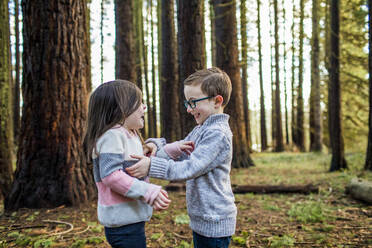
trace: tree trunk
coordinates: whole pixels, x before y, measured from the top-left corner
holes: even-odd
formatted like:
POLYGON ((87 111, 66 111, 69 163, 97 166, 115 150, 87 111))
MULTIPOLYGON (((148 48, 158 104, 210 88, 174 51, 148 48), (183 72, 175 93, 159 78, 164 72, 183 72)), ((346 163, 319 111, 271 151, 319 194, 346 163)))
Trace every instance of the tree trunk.
POLYGON ((0 199, 2 194, 3 198, 10 192, 13 175, 12 161, 14 145, 13 143, 12 108, 12 90, 10 73, 11 75, 10 52, 10 41, 8 0, 0 0, 0 199))
POLYGON ((226 112, 235 117, 229 120, 233 134, 233 161, 232 165, 234 168, 243 167, 243 168, 254 165, 249 153, 249 148, 247 142, 246 143, 247 138, 244 126, 244 115, 243 110, 241 107, 243 103, 242 97, 241 80, 238 62, 238 53, 237 30, 236 26, 237 24, 235 15, 236 11, 235 1, 227 0, 212 0, 215 16, 216 52, 216 65, 226 72, 230 77, 232 84, 232 92, 229 104, 226 107, 226 112))
POLYGON ((156 81, 155 77, 156 73, 155 64, 154 37, 153 24, 154 26, 153 19, 153 11, 152 0, 149 0, 150 13, 150 17, 151 37, 151 52, 152 72, 152 107, 151 105, 152 111, 152 121, 153 125, 151 127, 153 130, 153 137, 157 137, 157 117, 156 113, 157 107, 157 102, 156 97, 157 99, 156 88, 156 81))
POLYGON ((90 79, 89 40, 87 26, 86 1, 53 1, 45 0, 41 1, 22 0, 23 18, 23 41, 24 46, 23 55, 23 102, 22 123, 16 173, 12 189, 5 201, 5 210, 17 209, 22 207, 33 208, 43 208, 56 207, 62 205, 76 205, 91 200, 96 194, 92 173, 84 158, 82 148, 82 136, 86 121, 88 92, 90 85, 90 79))
POLYGON ((346 187, 345 193, 346 191, 346 193, 351 195, 354 199, 361 200, 367 203, 372 204, 372 182, 362 180, 357 178, 353 178, 350 183, 346 187))
POLYGON ((274 58, 273 53, 273 48, 272 41, 273 33, 272 29, 273 25, 272 19, 271 8, 273 5, 273 1, 269 0, 269 20, 270 26, 269 30, 270 42, 270 63, 271 93, 271 142, 271 146, 275 148, 276 138, 276 117, 275 119, 276 111, 275 98, 276 96, 274 87, 275 83, 274 78, 274 66, 273 62, 274 58))
POLYGON ((19 0, 14 0, 15 7, 14 12, 15 10, 14 16, 15 14, 15 30, 14 28, 15 36, 15 79, 14 86, 13 107, 13 125, 14 143, 17 145, 20 127, 20 48, 20 41, 19 37, 20 33, 19 26, 19 0))
POLYGON ((292 15, 292 27, 291 25, 292 41, 291 47, 292 53, 292 59, 291 64, 292 62, 291 71, 291 127, 292 141, 296 146, 297 144, 297 137, 296 139, 297 134, 296 115, 296 111, 295 113, 296 107, 296 103, 295 98, 296 100, 295 89, 295 68, 296 70, 295 62, 295 58, 296 50, 294 40, 295 42, 295 5, 293 2, 292 15))
POLYGON ((296 114, 297 119, 296 124, 297 132, 296 136, 297 144, 298 148, 303 152, 305 151, 304 140, 304 113, 303 90, 303 54, 304 32, 304 0, 300 0, 300 22, 299 26, 300 30, 299 39, 299 70, 298 74, 299 78, 297 93, 297 116, 296 114))
POLYGON ((174 107, 180 105, 179 92, 177 58, 177 49, 175 28, 174 19, 174 2, 172 1, 162 0, 161 9, 162 7, 161 15, 162 39, 161 37, 162 43, 160 44, 162 53, 161 70, 161 74, 162 76, 160 80, 161 92, 161 124, 162 132, 161 136, 165 138, 168 142, 181 139, 181 131, 179 123, 180 119, 180 115, 179 111, 174 111, 174 107))
POLYGON ((278 152, 284 151, 283 139, 282 124, 281 111, 280 90, 280 86, 279 65, 279 40, 278 33, 279 35, 278 18, 278 5, 277 1, 279 0, 274 0, 274 13, 275 29, 274 33, 275 41, 275 92, 275 121, 276 129, 275 127, 276 135, 276 139, 275 151, 278 152))
POLYGON ((318 29, 319 25, 318 12, 319 7, 318 0, 313 0, 312 15, 312 39, 311 46, 312 44, 311 59, 311 82, 310 105, 310 151, 314 151, 319 152, 322 150, 321 114, 320 103, 320 85, 319 62, 319 36, 318 29))
POLYGON ((241 63, 242 77, 242 89, 244 120, 244 125, 246 130, 247 138, 247 143, 249 147, 250 151, 252 147, 252 144, 250 122, 249 100, 248 99, 248 82, 247 77, 248 79, 247 68, 248 61, 247 58, 248 47, 247 38, 247 31, 246 8, 246 2, 245 0, 241 0, 240 6, 241 6, 240 10, 241 14, 240 13, 241 29, 241 55, 242 59, 241 63))
POLYGON ((288 112, 288 100, 287 83, 287 79, 286 60, 287 53, 286 44, 286 13, 285 8, 286 10, 285 1, 286 0, 282 0, 283 21, 282 23, 283 25, 283 65, 284 83, 283 81, 284 88, 285 104, 284 102, 285 112, 285 120, 286 144, 288 147, 289 143, 289 131, 288 112))
POLYGON ((115 27, 116 31, 115 50, 115 77, 118 79, 123 79, 135 82, 136 78, 135 55, 134 36, 133 13, 133 1, 129 0, 115 0, 115 27))
MULTIPOLYGON (((142 90, 143 89, 142 80, 142 76, 143 72, 142 67, 143 63, 142 58, 143 60, 143 48, 141 42, 142 42, 143 30, 142 31, 143 16, 142 12, 143 4, 142 0, 139 0, 134 2, 134 23, 135 45, 135 52, 136 56, 135 59, 136 67, 135 65, 136 75, 136 79, 134 83, 136 83, 138 87, 142 90)), ((142 132, 143 128, 141 131, 142 132)))
POLYGON ((347 164, 344 155, 344 144, 342 131, 341 114, 341 95, 339 75, 340 70, 339 55, 339 0, 331 0, 330 9, 331 28, 330 37, 330 44, 331 48, 330 59, 330 78, 328 92, 328 103, 329 125, 330 139, 332 151, 332 157, 330 171, 334 171, 347 168, 347 164))
MULTIPOLYGON (((206 67, 204 25, 204 18, 203 9, 204 1, 194 0, 177 0, 177 7, 178 29, 178 41, 179 75, 179 83, 180 81, 179 93, 180 97, 184 95, 184 90, 183 81, 190 75, 196 71, 206 67)), ((187 113, 186 109, 183 105, 179 104, 182 135, 183 138, 192 130, 195 125, 195 123, 191 115, 187 113)))
POLYGON ((369 125, 368 142, 366 156, 366 160, 364 169, 372 171, 372 50, 371 52, 372 46, 372 0, 368 0, 368 15, 369 41, 368 40, 369 48, 368 60, 369 78, 369 125))
POLYGON ((211 31, 211 56, 212 66, 216 66, 216 50, 215 33, 215 23, 214 19, 215 17, 214 13, 213 6, 212 4, 209 4, 210 11, 211 31))
POLYGON ((104 35, 103 30, 104 24, 105 10, 104 5, 105 1, 103 0, 101 0, 100 7, 100 74, 101 84, 103 83, 104 79, 103 79, 104 61, 103 49, 104 43, 104 35))
POLYGON ((260 0, 257 0, 257 15, 258 13, 257 20, 258 40, 259 63, 259 70, 260 90, 260 121, 261 151, 265 151, 267 148, 267 136, 265 111, 264 94, 263 79, 262 58, 262 50, 261 35, 260 14, 260 0))

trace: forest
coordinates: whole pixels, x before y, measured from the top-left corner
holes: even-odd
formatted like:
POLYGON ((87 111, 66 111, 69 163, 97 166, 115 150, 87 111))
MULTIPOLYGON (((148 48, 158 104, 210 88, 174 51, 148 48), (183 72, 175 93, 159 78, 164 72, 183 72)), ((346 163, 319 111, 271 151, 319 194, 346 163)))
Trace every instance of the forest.
MULTIPOLYGON (((238 223, 229 247, 372 247, 372 0, 267 0, 133 0, 0 0, 0 247, 110 247, 105 238, 103 226, 97 221, 97 192, 91 166, 84 157, 82 145, 87 123, 89 96, 93 90, 106 81, 124 79, 133 82, 141 89, 146 107, 145 126, 141 131, 144 138, 163 137, 169 142, 183 139, 197 124, 184 107, 184 80, 191 74, 203 68, 218 67, 229 75, 232 85, 232 95, 225 111, 231 117, 229 122, 233 135, 233 157, 230 176, 238 210, 238 223)), ((184 185, 151 179, 168 191, 172 203, 167 211, 154 211, 153 217, 146 225, 147 247, 193 247, 186 207, 184 185)))

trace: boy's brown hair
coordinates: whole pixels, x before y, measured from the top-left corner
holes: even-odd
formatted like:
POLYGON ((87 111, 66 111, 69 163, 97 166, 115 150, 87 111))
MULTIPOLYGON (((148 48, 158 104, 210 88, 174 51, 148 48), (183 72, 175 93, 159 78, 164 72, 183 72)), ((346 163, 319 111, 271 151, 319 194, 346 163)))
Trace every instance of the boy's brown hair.
POLYGON ((211 68, 199 70, 187 77, 184 81, 184 85, 201 84, 201 88, 202 92, 208 96, 214 96, 221 95, 223 98, 223 102, 222 106, 224 107, 228 104, 230 97, 232 89, 231 81, 229 77, 225 72, 220 69, 216 67, 211 68))

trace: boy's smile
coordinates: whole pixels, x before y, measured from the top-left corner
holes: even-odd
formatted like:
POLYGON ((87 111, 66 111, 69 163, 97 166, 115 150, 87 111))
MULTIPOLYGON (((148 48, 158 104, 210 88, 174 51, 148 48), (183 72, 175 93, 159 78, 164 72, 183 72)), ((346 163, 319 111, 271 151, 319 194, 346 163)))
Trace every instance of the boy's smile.
MULTIPOLYGON (((202 125, 207 118, 211 115, 221 113, 223 113, 223 108, 222 110, 221 104, 217 103, 215 97, 210 98, 195 102, 195 108, 191 108, 191 106, 187 106, 187 112, 193 115, 195 120, 197 124, 202 125)), ((201 84, 193 84, 191 85, 185 85, 184 90, 185 97, 187 101, 189 101, 210 97, 201 91, 201 84)))

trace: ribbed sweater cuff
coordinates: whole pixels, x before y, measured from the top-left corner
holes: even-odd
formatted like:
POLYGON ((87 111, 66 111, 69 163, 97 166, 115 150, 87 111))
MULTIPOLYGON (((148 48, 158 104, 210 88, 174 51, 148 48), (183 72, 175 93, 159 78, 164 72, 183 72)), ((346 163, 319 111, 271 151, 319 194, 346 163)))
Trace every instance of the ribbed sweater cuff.
POLYGON ((236 223, 236 218, 234 217, 224 219, 217 221, 211 220, 205 220, 199 217, 194 217, 190 216, 190 226, 192 230, 201 235, 208 237, 212 237, 214 238, 231 236, 235 233, 236 223))
POLYGON ((150 167, 149 176, 151 177, 163 179, 166 179, 166 170, 167 172, 166 160, 162 159, 163 158, 152 157, 151 159, 151 163, 150 167))

